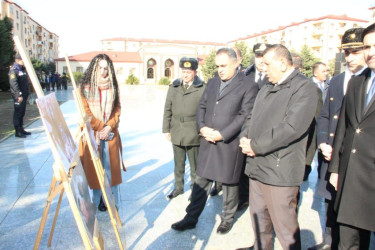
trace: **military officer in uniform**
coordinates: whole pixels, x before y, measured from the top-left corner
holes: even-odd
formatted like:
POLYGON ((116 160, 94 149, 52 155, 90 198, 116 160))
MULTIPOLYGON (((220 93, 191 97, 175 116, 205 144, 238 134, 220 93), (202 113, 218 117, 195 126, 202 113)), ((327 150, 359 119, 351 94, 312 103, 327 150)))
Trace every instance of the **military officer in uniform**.
POLYGON ((163 125, 162 130, 168 140, 172 142, 172 146, 174 155, 174 173, 175 181, 174 190, 166 197, 170 199, 184 193, 184 179, 186 155, 188 156, 190 166, 191 188, 193 186, 196 174, 196 165, 200 143, 200 139, 196 123, 196 114, 199 102, 205 89, 205 83, 197 76, 198 60, 195 58, 182 57, 179 64, 181 69, 182 77, 174 80, 168 91, 164 108, 163 125))
POLYGON ((15 61, 10 69, 9 74, 9 80, 11 93, 14 100, 14 109, 13 122, 15 130, 15 136, 20 138, 24 138, 31 133, 24 130, 23 123, 23 119, 25 114, 26 108, 26 103, 29 93, 29 81, 24 67, 24 63, 20 55, 17 53, 15 57, 15 61))
POLYGON ((269 44, 262 43, 258 43, 253 46, 253 51, 255 55, 254 62, 254 64, 251 64, 245 71, 245 75, 256 81, 260 90, 265 84, 269 83, 268 78, 265 73, 263 68, 263 54, 266 49, 271 45, 269 44))
MULTIPOLYGON (((361 74, 367 67, 366 63, 364 59, 362 37, 363 28, 354 28, 346 30, 342 38, 341 48, 345 55, 346 67, 345 71, 333 77, 330 82, 325 102, 317 121, 317 145, 323 156, 330 155, 332 151, 332 147, 342 103, 348 86, 349 80, 354 76, 361 74)), ((336 214, 333 210, 334 201, 336 196, 336 192, 333 187, 328 182, 329 175, 327 175, 327 170, 329 162, 327 158, 323 160, 317 193, 325 199, 325 232, 323 236, 323 242, 315 246, 309 248, 309 250, 327 249, 338 250, 339 236, 339 226, 336 220, 336 214)))

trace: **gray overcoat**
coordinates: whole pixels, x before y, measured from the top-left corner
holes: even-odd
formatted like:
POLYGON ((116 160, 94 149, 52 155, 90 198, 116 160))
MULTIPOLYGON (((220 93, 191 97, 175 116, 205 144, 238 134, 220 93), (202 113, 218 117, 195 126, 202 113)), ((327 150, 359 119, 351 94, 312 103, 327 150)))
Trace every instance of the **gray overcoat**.
POLYGON ((197 114, 197 122, 199 130, 206 126, 218 130, 225 140, 214 143, 211 143, 202 138, 198 158, 197 175, 204 178, 221 182, 227 184, 235 184, 239 182, 239 178, 241 173, 244 159, 244 155, 239 146, 239 140, 238 136, 245 120, 250 115, 258 90, 258 84, 240 72, 232 79, 232 81, 224 90, 220 97, 219 94, 221 79, 217 76, 209 80, 205 91, 202 97, 197 114))

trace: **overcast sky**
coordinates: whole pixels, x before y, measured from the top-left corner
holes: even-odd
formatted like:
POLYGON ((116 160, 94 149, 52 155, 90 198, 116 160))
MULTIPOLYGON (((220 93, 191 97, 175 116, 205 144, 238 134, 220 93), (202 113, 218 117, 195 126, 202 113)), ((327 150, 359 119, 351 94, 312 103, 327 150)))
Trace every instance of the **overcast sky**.
POLYGON ((100 40, 109 38, 120 37, 145 38, 160 38, 178 40, 186 40, 220 42, 226 42, 266 30, 302 21, 306 18, 315 18, 327 15, 341 15, 345 14, 352 17, 366 20, 370 19, 371 13, 368 9, 375 6, 375 0, 315 0, 311 1, 299 0, 261 0, 257 1, 251 0, 193 0, 187 1, 173 0, 61 0, 13 0, 27 11, 32 18, 49 30, 59 36, 60 50, 60 56, 77 54, 96 50, 100 50, 100 40))

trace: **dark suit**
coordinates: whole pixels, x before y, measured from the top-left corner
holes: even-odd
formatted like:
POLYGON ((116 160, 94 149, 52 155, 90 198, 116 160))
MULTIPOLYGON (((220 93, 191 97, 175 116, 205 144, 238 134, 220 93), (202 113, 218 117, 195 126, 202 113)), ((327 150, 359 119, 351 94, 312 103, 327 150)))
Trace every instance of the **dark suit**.
MULTIPOLYGON (((317 121, 317 143, 318 147, 322 143, 326 143, 332 146, 339 116, 344 96, 344 92, 343 88, 344 84, 345 72, 335 76, 331 79, 330 84, 323 107, 317 121)), ((317 191, 318 194, 325 198, 325 230, 323 238, 324 243, 331 245, 331 249, 338 249, 339 235, 339 226, 337 222, 336 214, 333 210, 333 203, 337 192, 334 190, 333 186, 328 183, 329 178, 329 174, 327 174, 328 162, 323 159, 321 164, 319 185, 317 191)))
POLYGON ((374 148, 375 134, 375 108, 374 97, 367 107, 365 106, 367 85, 371 76, 371 69, 366 69, 362 74, 350 80, 349 85, 342 107, 338 123, 334 142, 332 158, 328 171, 332 173, 338 173, 339 178, 337 195, 335 201, 335 209, 337 212, 337 220, 340 224, 340 246, 342 245, 341 240, 348 240, 341 233, 343 228, 349 226, 359 229, 367 230, 369 237, 369 231, 375 231, 375 152, 374 148))
POLYGON ((210 79, 204 92, 197 113, 197 122, 198 130, 206 126, 219 131, 224 140, 212 143, 202 139, 199 150, 196 182, 193 187, 191 202, 187 208, 187 215, 197 220, 204 208, 213 181, 223 182, 223 220, 232 223, 238 200, 238 184, 243 165, 244 157, 239 146, 239 140, 238 136, 245 119, 249 117, 258 91, 258 86, 240 71, 231 81, 229 85, 224 89, 220 96, 220 91, 221 79, 217 77, 210 79))

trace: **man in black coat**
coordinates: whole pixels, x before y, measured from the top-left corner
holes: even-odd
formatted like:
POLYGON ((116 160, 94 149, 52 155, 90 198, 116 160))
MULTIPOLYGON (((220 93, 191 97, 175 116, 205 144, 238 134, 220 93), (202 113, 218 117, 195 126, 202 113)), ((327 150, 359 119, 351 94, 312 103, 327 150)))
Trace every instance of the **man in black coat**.
MULTIPOLYGON (((323 156, 330 156, 332 152, 332 147, 335 135, 337 123, 339 116, 343 99, 346 92, 349 80, 354 76, 361 74, 367 67, 363 55, 363 49, 362 36, 363 28, 353 28, 346 31, 342 38, 341 49, 344 51, 346 64, 346 68, 345 72, 338 74, 331 79, 325 102, 317 121, 317 145, 323 156)), ((327 175, 328 162, 326 157, 322 164, 319 183, 317 193, 325 199, 325 228, 323 238, 323 242, 315 246, 309 248, 309 250, 327 249, 338 250, 339 236, 339 227, 336 218, 336 214, 333 210, 334 201, 336 196, 336 192, 333 187, 328 183, 329 175, 327 175)))
POLYGON ((350 81, 342 106, 338 122, 333 148, 332 158, 328 170, 331 174, 329 181, 337 191, 334 208, 337 213, 337 220, 339 224, 340 238, 339 249, 369 249, 370 231, 375 231, 375 152, 374 148, 375 136, 375 34, 375 24, 372 24, 363 31, 364 58, 369 68, 362 72, 359 76, 353 77, 350 81))
POLYGON ((25 131, 23 125, 23 119, 25 114, 26 108, 26 104, 29 93, 29 82, 28 77, 26 71, 24 67, 24 63, 20 55, 17 53, 15 57, 15 62, 10 69, 9 74, 9 80, 11 93, 14 101, 14 109, 13 122, 15 130, 15 136, 20 138, 24 138, 32 133, 25 131))
POLYGON ((194 228, 203 209, 212 186, 212 181, 217 181, 223 183, 223 211, 221 217, 221 223, 217 229, 217 233, 222 234, 229 232, 232 227, 235 213, 237 209, 238 201, 238 184, 243 165, 244 157, 239 147, 239 140, 238 136, 240 132, 244 122, 250 115, 255 98, 258 91, 258 87, 256 83, 252 81, 237 69, 238 65, 236 54, 234 50, 229 48, 221 48, 216 53, 215 62, 218 69, 218 75, 208 81, 207 86, 200 102, 197 114, 197 125, 202 137, 198 158, 197 173, 191 196, 191 201, 186 210, 187 214, 185 215, 184 219, 171 225, 173 229, 181 231, 188 229, 194 228))
POLYGON ((255 249, 272 249, 273 243, 273 228, 283 249, 301 249, 300 234, 297 216, 297 194, 303 179, 306 153, 307 133, 316 111, 318 101, 316 88, 308 78, 299 73, 299 70, 293 67, 292 58, 288 49, 281 45, 271 45, 264 53, 265 70, 271 83, 261 88, 256 99, 250 120, 246 121, 241 133, 240 145, 242 152, 248 156, 245 174, 249 175, 250 193, 250 210, 253 229, 255 233, 255 249))

